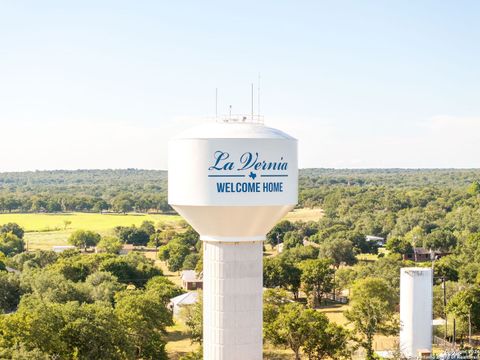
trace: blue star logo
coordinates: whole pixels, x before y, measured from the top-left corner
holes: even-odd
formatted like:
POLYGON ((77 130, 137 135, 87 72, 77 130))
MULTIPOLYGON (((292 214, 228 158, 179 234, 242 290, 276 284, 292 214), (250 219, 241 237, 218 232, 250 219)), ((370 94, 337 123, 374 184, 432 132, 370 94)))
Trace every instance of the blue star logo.
POLYGON ((251 174, 247 175, 251 178, 253 179, 251 180, 255 180, 256 176, 257 177, 256 173, 252 172, 249 173, 251 174))

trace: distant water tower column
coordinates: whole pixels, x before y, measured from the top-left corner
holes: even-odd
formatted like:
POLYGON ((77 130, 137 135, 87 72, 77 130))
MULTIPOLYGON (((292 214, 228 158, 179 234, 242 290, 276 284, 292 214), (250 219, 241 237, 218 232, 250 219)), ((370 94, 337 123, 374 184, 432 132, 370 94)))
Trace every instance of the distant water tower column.
POLYGON ((417 358, 419 352, 431 352, 432 348, 432 288, 433 284, 432 269, 428 268, 402 268, 400 272, 400 320, 401 324, 400 335, 400 350, 403 356, 407 358, 417 358))
POLYGON ((298 200, 297 140, 281 131, 248 121, 246 116, 239 120, 230 118, 220 123, 210 123, 188 130, 172 140, 169 145, 169 202, 174 209, 187 220, 200 235, 203 245, 203 278, 204 282, 203 321, 203 347, 205 360, 262 360, 263 256, 263 242, 268 231, 289 211, 294 208, 298 200))

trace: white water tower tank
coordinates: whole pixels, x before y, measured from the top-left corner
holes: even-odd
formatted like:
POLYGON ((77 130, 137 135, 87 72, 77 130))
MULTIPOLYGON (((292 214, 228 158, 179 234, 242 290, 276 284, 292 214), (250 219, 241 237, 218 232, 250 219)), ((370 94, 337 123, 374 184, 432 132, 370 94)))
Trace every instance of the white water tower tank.
POLYGON ((169 204, 193 226, 203 242, 203 322, 203 347, 205 360, 262 360, 263 258, 263 242, 268 231, 289 211, 297 204, 298 196, 297 140, 279 130, 267 127, 242 116, 239 120, 228 118, 221 122, 210 123, 187 130, 172 140, 169 145, 168 190, 169 204))
POLYGON ((433 281, 431 268, 401 268, 400 274, 400 352, 407 358, 417 358, 419 351, 432 351, 432 299, 433 295, 432 291, 433 281))

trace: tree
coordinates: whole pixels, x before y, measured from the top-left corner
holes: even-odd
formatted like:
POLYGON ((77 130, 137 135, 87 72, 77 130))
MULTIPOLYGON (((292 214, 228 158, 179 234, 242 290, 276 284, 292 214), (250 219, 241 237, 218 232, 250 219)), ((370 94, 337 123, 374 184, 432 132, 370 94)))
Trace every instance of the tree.
POLYGON ((53 251, 45 250, 39 250, 32 252, 24 252, 16 255, 10 259, 11 268, 12 267, 20 271, 36 268, 43 268, 49 265, 54 263, 58 258, 58 254, 53 251))
POLYGON ((19 279, 17 275, 11 274, 0 270, 0 314, 3 313, 14 311, 19 303, 20 299, 22 293, 19 279))
POLYGON ((23 239, 24 235, 24 229, 17 224, 15 223, 7 223, 0 227, 0 234, 12 233, 18 237, 19 239, 23 239))
POLYGON ((158 297, 160 301, 167 305, 170 303, 170 299, 184 293, 183 289, 176 285, 164 276, 156 276, 148 280, 145 287, 146 291, 151 293, 158 297))
POLYGON ((39 348, 28 349, 27 345, 22 343, 18 344, 18 343, 13 346, 8 348, 0 348, 0 359, 23 360, 50 360, 51 358, 49 355, 43 352, 39 348))
POLYGON ((291 302, 280 292, 273 292, 271 291, 265 294, 264 319, 264 328, 265 338, 273 344, 287 346, 295 353, 295 359, 300 359, 302 347, 309 358, 310 359, 324 359, 328 357, 335 359, 349 358, 350 352, 348 345, 349 336, 348 331, 337 325, 329 323, 328 318, 324 314, 312 309, 306 309, 300 304, 295 302, 291 302))
POLYGON ((6 270, 6 264, 5 266, 6 259, 5 255, 0 250, 0 272, 6 270))
POLYGON ((165 347, 166 326, 173 325, 172 315, 163 302, 159 301, 158 297, 151 293, 137 290, 129 290, 115 294, 116 306, 114 311, 120 322, 126 329, 128 336, 128 340, 135 348, 136 358, 162 360, 167 358, 165 347))
POLYGON ((402 255, 409 254, 413 254, 413 247, 411 243, 404 238, 398 237, 390 237, 387 241, 386 245, 386 249, 393 253, 401 254, 402 255))
POLYGON ((90 296, 93 301, 104 301, 113 304, 114 298, 115 293, 116 293, 124 288, 124 285, 118 282, 118 280, 115 276, 108 272, 103 272, 99 271, 94 273, 93 273, 86 278, 85 284, 89 289, 90 296))
POLYGON ((425 237, 424 243, 424 247, 431 250, 448 251, 454 248, 457 244, 457 240, 455 236, 451 231, 447 230, 434 230, 425 237))
POLYGON ((131 244, 137 246, 144 246, 148 244, 150 236, 145 230, 138 228, 135 226, 128 227, 118 226, 114 228, 116 236, 124 243, 131 244))
MULTIPOLYGON (((339 239, 337 240, 331 240, 323 242, 320 246, 319 251, 319 257, 322 258, 331 259, 332 263, 336 270, 343 264, 348 265, 352 265, 357 262, 355 255, 352 242, 348 240, 339 239)), ((336 284, 335 277, 336 272, 334 272, 333 277, 333 295, 335 300, 336 296, 336 292, 335 285, 336 284)))
POLYGON ((99 267, 99 271, 108 271, 118 278, 119 281, 123 283, 131 283, 138 287, 144 286, 147 282, 147 281, 156 276, 163 275, 160 269, 154 266, 152 261, 137 253, 132 252, 125 256, 108 258, 101 263, 99 267))
POLYGON ((282 242, 283 242, 283 236, 289 231, 295 230, 294 226, 291 222, 287 220, 282 220, 284 221, 281 221, 273 227, 271 231, 267 234, 267 237, 266 242, 273 246, 275 246, 282 242))
POLYGON ((182 233, 178 234, 181 243, 187 246, 191 247, 195 247, 198 242, 199 242, 200 238, 199 234, 189 225, 187 224, 186 230, 182 233))
POLYGON ((393 291, 393 293, 398 294, 400 283, 399 276, 400 268, 404 267, 413 266, 411 262, 403 261, 401 255, 397 254, 390 254, 380 258, 374 262, 358 264, 355 268, 356 272, 356 276, 358 279, 370 277, 385 279, 393 291))
POLYGON ((110 236, 108 237, 102 237, 100 241, 98 242, 97 247, 99 249, 107 253, 114 254, 118 254, 123 247, 123 243, 116 237, 112 237, 110 236))
POLYGON ((166 245, 160 247, 159 252, 159 259, 167 262, 167 266, 170 271, 177 271, 181 270, 186 257, 190 254, 189 247, 176 240, 170 242, 166 245))
POLYGON ((333 289, 333 277, 334 271, 331 267, 331 261, 326 259, 317 259, 313 260, 306 260, 299 265, 302 271, 301 280, 302 286, 309 298, 311 307, 315 307, 319 305, 324 295, 333 289))
POLYGON ((132 200, 127 197, 123 195, 113 199, 112 204, 113 210, 120 213, 124 213, 124 214, 133 210, 133 205, 132 200))
POLYGON ((318 248, 311 245, 306 245, 308 246, 297 247, 286 250, 282 252, 280 256, 285 260, 293 264, 297 264, 305 260, 310 259, 314 259, 318 258, 319 253, 318 248))
POLYGON ((310 359, 322 360, 323 359, 351 359, 352 350, 349 347, 350 333, 344 328, 334 323, 328 322, 328 320, 324 314, 316 311, 311 314, 309 334, 305 342, 304 349, 305 352, 310 359), (327 324, 325 324, 325 320, 327 320, 327 324))
POLYGON ((172 271, 177 271, 181 270, 186 257, 188 256, 190 252, 187 246, 174 242, 172 242, 167 245, 170 247, 169 254, 169 258, 167 261, 168 270, 172 271))
POLYGON ((301 270, 288 260, 280 256, 275 257, 264 258, 263 274, 264 284, 265 287, 270 288, 280 287, 292 292, 295 299, 297 299, 301 281, 301 270))
POLYGON ((343 239, 334 240, 326 241, 321 244, 319 248, 319 257, 322 258, 331 259, 334 267, 338 269, 340 265, 352 265, 356 263, 356 259, 354 251, 352 242, 348 240, 343 239))
POLYGON ((192 305, 183 306, 180 312, 180 316, 189 330, 191 341, 193 343, 197 343, 202 345, 203 341, 203 297, 200 291, 198 298, 198 301, 192 305))
POLYGON ((26 296, 22 301, 17 311, 11 315, 1 318, 0 335, 0 347, 12 347, 16 344, 25 344, 26 350, 31 351, 36 349, 49 355, 53 358, 88 360, 118 360, 132 357, 132 348, 129 341, 125 341, 126 335, 125 329, 121 325, 111 306, 101 302, 89 304, 75 302, 61 303, 54 303, 42 300, 35 296, 26 296))
POLYGON ((265 327, 266 335, 267 339, 275 345, 282 345, 287 346, 295 353, 295 360, 300 360, 300 351, 308 337, 310 329, 308 325, 311 313, 306 314, 302 305, 298 303, 288 303, 280 308, 278 315, 271 324, 266 324, 265 327))
POLYGON ((155 227, 153 221, 149 221, 145 220, 147 221, 143 221, 139 229, 143 231, 148 234, 149 237, 153 234, 155 233, 155 227))
POLYGON ((183 262, 182 269, 185 270, 191 270, 196 268, 197 264, 200 259, 200 255, 196 253, 189 253, 185 258, 183 262))
POLYGON ((355 282, 352 288, 350 300, 351 307, 344 313, 346 318, 354 325, 355 331, 359 337, 355 340, 367 351, 366 359, 371 360, 375 359, 373 348, 373 338, 375 334, 392 335, 396 333, 399 327, 398 323, 394 318, 394 310, 396 298, 392 290, 385 280, 377 278, 365 278, 355 282))
POLYGON ((68 227, 69 226, 73 223, 72 222, 71 220, 64 220, 63 222, 64 226, 64 230, 66 230, 68 227))
POLYGON ((284 249, 286 250, 297 247, 303 246, 303 237, 301 233, 297 231, 291 230, 293 231, 289 231, 284 234, 283 239, 284 249))
POLYGON ((0 252, 8 256, 12 256, 20 253, 24 251, 24 241, 12 232, 7 232, 9 233, 4 233, 0 234, 0 252))
POLYGON ((468 324, 473 327, 473 330, 476 331, 480 330, 480 287, 474 286, 457 292, 448 301, 446 309, 447 313, 454 314, 456 317, 461 319, 468 324))
POLYGON ((72 233, 68 239, 68 241, 70 244, 79 248, 84 248, 85 251, 89 246, 94 246, 98 244, 101 238, 100 234, 92 231, 86 230, 77 230, 72 233))
POLYGON ((82 283, 76 283, 66 278, 61 274, 52 269, 48 269, 43 271, 33 271, 22 274, 21 282, 21 286, 24 292, 33 294, 37 298, 46 302, 65 303, 71 301, 86 302, 91 298, 87 288, 86 290, 82 283))
POLYGON ((158 251, 158 247, 162 244, 161 240, 161 236, 162 230, 157 230, 151 235, 148 243, 147 246, 151 247, 155 247, 158 251))
POLYGON ((433 268, 434 272, 434 278, 438 284, 439 283, 445 281, 458 281, 459 277, 458 270, 460 266, 460 263, 454 255, 449 255, 441 258, 435 261, 433 268))
POLYGON ((474 196, 480 194, 480 182, 478 181, 473 181, 469 187, 468 186, 467 193, 474 196))
POLYGON ((150 237, 146 231, 141 229, 134 229, 131 233, 129 238, 126 243, 131 244, 137 246, 145 246, 148 244, 150 237))
POLYGON ((351 241, 355 249, 359 253, 369 253, 374 254, 378 253, 378 246, 375 242, 371 241, 367 241, 364 233, 357 231, 349 231, 345 233, 345 238, 351 241))

